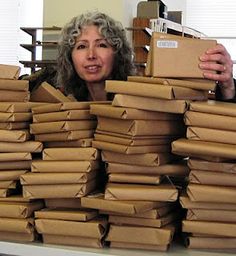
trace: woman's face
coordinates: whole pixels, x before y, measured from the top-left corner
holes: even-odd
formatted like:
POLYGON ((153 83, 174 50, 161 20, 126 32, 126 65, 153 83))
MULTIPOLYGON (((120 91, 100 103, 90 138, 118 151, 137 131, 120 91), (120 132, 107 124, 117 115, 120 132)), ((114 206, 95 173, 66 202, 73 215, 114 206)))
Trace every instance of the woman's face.
POLYGON ((113 67, 115 54, 113 49, 103 36, 99 32, 97 26, 93 25, 89 25, 82 28, 81 35, 77 38, 76 43, 72 51, 72 58, 73 64, 77 73, 82 79, 86 81, 87 84, 92 83, 104 83, 105 80, 110 78, 113 67))

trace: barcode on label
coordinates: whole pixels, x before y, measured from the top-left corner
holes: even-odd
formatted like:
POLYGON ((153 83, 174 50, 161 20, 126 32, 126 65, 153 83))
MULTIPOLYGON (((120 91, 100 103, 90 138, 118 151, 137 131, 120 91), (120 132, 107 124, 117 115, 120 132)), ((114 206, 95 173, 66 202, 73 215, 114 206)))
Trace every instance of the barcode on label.
POLYGON ((162 41, 157 41, 157 47, 160 48, 178 48, 178 42, 173 40, 160 40, 162 41))

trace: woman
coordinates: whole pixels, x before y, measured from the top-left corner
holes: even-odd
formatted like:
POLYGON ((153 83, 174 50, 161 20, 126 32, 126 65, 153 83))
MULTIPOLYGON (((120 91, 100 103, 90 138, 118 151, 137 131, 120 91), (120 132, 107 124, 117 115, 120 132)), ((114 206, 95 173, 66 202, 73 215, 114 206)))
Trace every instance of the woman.
MULTIPOLYGON (((135 69, 133 61, 133 54, 132 49, 126 37, 125 31, 120 23, 103 13, 97 12, 89 12, 73 18, 62 30, 61 38, 59 42, 59 48, 57 76, 57 85, 62 88, 65 94, 71 95, 80 101, 103 100, 112 100, 112 95, 107 95, 104 88, 106 79, 119 80, 127 80, 127 76, 135 74, 135 69)), ((219 44, 217 46, 209 50, 200 57, 200 67, 203 71, 204 77, 217 82, 216 93, 216 99, 226 101, 235 101, 235 82, 232 75, 233 63, 229 54, 223 45, 219 44)))
POLYGON ((120 23, 117 22, 105 14, 97 12, 90 12, 73 18, 63 29, 59 43, 58 70, 57 84, 65 90, 65 94, 72 95, 79 101, 93 100, 97 101, 111 99, 111 95, 106 95, 105 88, 105 79, 123 80, 127 80, 127 76, 135 74, 135 68, 132 60, 133 58, 133 54, 132 49, 126 37, 125 31, 120 23))

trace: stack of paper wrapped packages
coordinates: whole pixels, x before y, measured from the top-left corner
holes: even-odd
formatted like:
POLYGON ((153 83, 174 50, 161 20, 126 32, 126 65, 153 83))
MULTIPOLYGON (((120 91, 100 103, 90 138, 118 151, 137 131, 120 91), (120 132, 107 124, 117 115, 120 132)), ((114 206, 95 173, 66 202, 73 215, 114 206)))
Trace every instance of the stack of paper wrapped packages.
POLYGON ((33 121, 30 127, 30 131, 35 137, 35 139, 40 141, 45 144, 42 153, 42 158, 32 161, 31 172, 21 176, 21 183, 23 187, 23 196, 27 198, 38 198, 45 199, 46 207, 40 211, 35 211, 35 220, 37 231, 42 235, 44 243, 64 244, 69 245, 96 247, 103 247, 103 238, 107 229, 107 219, 99 216, 98 211, 89 209, 82 208, 80 202, 80 198, 101 187, 100 176, 102 179, 100 152, 91 145, 94 133, 97 123, 96 117, 90 114, 90 102, 65 102, 63 103, 54 103, 36 107, 32 109, 33 117, 33 121))
POLYGON ((36 235, 33 216, 35 210, 43 208, 43 201, 27 199, 22 197, 22 188, 20 184, 20 176, 30 171, 32 158, 43 150, 43 146, 41 142, 31 140, 31 136, 28 128, 32 118, 31 110, 32 106, 38 105, 39 103, 29 102, 29 86, 28 81, 17 80, 19 73, 19 67, 6 65, 0 65, 0 151, 0 240, 27 241, 32 241, 36 239, 36 235))

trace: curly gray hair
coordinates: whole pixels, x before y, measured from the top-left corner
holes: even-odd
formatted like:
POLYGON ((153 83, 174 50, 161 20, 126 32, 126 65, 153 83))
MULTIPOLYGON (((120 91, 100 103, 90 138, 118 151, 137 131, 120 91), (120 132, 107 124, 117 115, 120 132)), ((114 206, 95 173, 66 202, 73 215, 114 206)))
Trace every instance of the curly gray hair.
POLYGON ((65 90, 65 94, 72 94, 79 100, 86 100, 88 93, 85 83, 77 74, 74 68, 71 55, 72 50, 76 42, 76 38, 81 34, 81 30, 84 26, 91 25, 96 25, 98 28, 101 34, 113 48, 115 51, 115 59, 112 74, 112 79, 117 80, 127 80, 127 76, 135 74, 136 70, 133 61, 133 51, 127 39, 125 31, 122 25, 107 15, 96 11, 94 12, 89 12, 75 17, 62 29, 59 41, 57 64, 58 64, 57 71, 57 85, 65 90))

